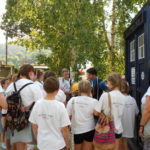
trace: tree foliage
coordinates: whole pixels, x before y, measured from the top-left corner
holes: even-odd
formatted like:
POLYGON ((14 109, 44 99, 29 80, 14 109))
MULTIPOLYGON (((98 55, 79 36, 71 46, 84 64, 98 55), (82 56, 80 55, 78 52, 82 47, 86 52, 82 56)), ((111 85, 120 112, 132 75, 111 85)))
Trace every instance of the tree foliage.
POLYGON ((111 71, 115 70, 123 74, 124 72, 124 55, 123 51, 124 47, 123 33, 129 24, 132 18, 133 13, 137 13, 138 9, 142 7, 146 0, 131 0, 133 1, 125 0, 79 0, 7 0, 6 10, 7 10, 3 17, 2 29, 6 30, 9 37, 17 37, 15 43, 25 47, 30 50, 40 49, 39 50, 45 49, 49 49, 49 55, 45 55, 41 54, 37 56, 39 63, 44 63, 48 65, 50 69, 55 71, 59 74, 61 69, 65 67, 69 68, 71 66, 76 70, 85 65, 87 61, 91 61, 93 65, 97 68, 100 75, 105 78, 107 74, 111 71))

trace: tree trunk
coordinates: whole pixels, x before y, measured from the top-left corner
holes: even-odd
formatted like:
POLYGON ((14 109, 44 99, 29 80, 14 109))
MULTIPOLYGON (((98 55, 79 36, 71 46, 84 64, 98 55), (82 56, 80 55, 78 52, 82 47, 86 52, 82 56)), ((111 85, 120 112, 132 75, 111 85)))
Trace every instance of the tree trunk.
POLYGON ((115 32, 116 20, 116 0, 113 0, 112 13, 112 21, 111 36, 111 42, 110 57, 110 65, 112 73, 114 70, 115 72, 115 66, 114 61, 115 57, 114 59, 115 45, 115 38, 116 30, 115 32))

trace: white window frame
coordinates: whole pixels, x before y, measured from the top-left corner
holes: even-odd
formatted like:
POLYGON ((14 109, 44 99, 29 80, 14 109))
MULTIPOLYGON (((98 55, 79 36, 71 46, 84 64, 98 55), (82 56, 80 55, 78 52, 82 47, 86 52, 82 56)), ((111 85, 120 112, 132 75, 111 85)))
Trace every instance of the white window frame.
POLYGON ((136 71, 135 67, 131 67, 131 84, 134 85, 136 84, 136 71))
POLYGON ((132 40, 130 43, 130 62, 136 61, 135 60, 135 40, 132 40))
POLYGON ((144 33, 142 34, 138 37, 138 59, 142 59, 145 58, 145 44, 144 33), (143 41, 142 42, 144 43, 140 44, 140 38, 143 37, 143 41))

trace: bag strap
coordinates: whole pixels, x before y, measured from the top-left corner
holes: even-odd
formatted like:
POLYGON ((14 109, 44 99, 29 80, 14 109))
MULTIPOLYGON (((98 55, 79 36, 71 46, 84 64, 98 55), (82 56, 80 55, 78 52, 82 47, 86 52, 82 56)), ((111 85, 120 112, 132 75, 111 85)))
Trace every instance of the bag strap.
POLYGON ((112 115, 112 111, 111 98, 110 93, 108 91, 108 95, 109 107, 109 113, 111 117, 112 115))

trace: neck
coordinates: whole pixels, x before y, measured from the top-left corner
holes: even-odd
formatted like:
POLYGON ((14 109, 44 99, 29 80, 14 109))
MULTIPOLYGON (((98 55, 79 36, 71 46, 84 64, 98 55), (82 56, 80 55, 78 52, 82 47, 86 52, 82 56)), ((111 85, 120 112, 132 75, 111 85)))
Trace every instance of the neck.
POLYGON ((28 79, 24 76, 20 76, 20 79, 28 79))
POLYGON ((86 93, 81 93, 81 96, 88 96, 88 94, 86 93))
POLYGON ((120 91, 121 90, 117 87, 113 89, 116 90, 120 91))
POLYGON ((47 100, 55 100, 55 94, 51 93, 47 93, 46 97, 44 98, 47 100))

